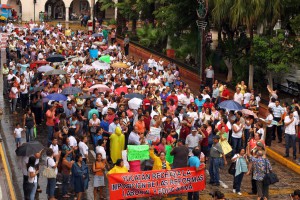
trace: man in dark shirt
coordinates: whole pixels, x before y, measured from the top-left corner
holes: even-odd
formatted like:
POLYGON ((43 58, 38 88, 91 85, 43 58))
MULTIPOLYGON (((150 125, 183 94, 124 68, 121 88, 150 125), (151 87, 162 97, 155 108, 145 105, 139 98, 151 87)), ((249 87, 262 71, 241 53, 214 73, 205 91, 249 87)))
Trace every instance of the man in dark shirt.
POLYGON ((170 154, 174 156, 173 167, 174 168, 178 168, 187 167, 188 158, 189 150, 187 146, 185 146, 185 141, 183 139, 179 139, 178 142, 178 146, 173 149, 170 153, 170 154))

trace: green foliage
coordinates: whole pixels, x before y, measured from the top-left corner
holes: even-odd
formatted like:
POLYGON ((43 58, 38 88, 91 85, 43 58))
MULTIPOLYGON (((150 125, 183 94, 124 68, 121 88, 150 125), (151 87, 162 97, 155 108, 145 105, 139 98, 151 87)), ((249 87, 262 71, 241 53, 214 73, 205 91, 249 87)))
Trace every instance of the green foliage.
POLYGON ((294 32, 298 35, 300 35, 300 15, 297 15, 297 16, 290 20, 290 24, 294 32))
POLYGON ((144 46, 149 47, 156 47, 160 42, 166 38, 166 36, 165 32, 158 30, 160 29, 154 28, 150 23, 149 25, 145 25, 144 27, 137 29, 137 35, 139 39, 139 43, 144 46))
POLYGON ((100 2, 101 8, 100 7, 101 11, 102 11, 106 10, 110 8, 114 8, 115 7, 115 3, 111 0, 98 0, 99 4, 100 2))
POLYGON ((107 21, 107 25, 116 25, 117 23, 117 21, 113 18, 114 19, 109 19, 111 20, 107 21))
POLYGON ((283 33, 279 33, 278 36, 272 37, 263 36, 259 37, 260 36, 255 36, 253 40, 253 63, 258 66, 263 68, 266 70, 277 73, 287 72, 288 71, 290 67, 290 63, 293 62, 294 58, 293 58, 291 53, 289 53, 294 51, 294 48, 286 43, 283 33))

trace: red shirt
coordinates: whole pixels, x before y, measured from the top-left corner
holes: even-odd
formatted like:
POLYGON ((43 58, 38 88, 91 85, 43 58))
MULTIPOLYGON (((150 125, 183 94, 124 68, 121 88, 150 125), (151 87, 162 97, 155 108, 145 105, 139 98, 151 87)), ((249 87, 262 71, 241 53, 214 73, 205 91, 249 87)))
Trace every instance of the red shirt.
POLYGON ((148 110, 151 104, 151 101, 148 99, 144 99, 143 102, 143 106, 144 110, 148 110))
POLYGON ((166 99, 166 102, 169 102, 172 98, 176 107, 177 107, 178 103, 178 99, 176 95, 172 96, 173 95, 169 95, 166 99))
POLYGON ((207 147, 208 145, 208 132, 206 130, 202 130, 202 131, 205 136, 205 138, 203 138, 201 142, 201 146, 207 147))
POLYGON ((222 98, 222 101, 229 100, 230 93, 228 89, 224 89, 222 93, 222 96, 227 97, 228 97, 228 99, 222 98))
POLYGON ((190 133, 190 128, 187 126, 183 126, 180 130, 180 139, 182 139, 186 140, 187 135, 190 133))
POLYGON ((107 115, 107 117, 109 124, 111 124, 116 116, 117 115, 113 114, 111 115, 107 115))
POLYGON ((148 117, 144 116, 144 121, 146 130, 148 130, 149 132, 150 128, 151 116, 148 117))
POLYGON ((204 103, 203 106, 205 109, 210 108, 211 110, 212 106, 214 106, 214 103, 204 103))
POLYGON ((55 126, 55 108, 52 112, 50 109, 46 112, 47 121, 46 119, 46 125, 49 126, 55 126))

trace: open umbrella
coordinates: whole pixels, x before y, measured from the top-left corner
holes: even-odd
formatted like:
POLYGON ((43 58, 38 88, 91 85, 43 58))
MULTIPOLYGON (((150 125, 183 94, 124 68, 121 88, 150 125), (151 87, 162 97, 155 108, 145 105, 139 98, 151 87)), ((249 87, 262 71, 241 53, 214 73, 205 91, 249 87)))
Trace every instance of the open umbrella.
POLYGON ((141 106, 142 102, 142 100, 138 98, 134 98, 130 100, 129 99, 128 104, 129 108, 132 109, 136 110, 141 106))
POLYGON ((136 98, 140 99, 144 99, 146 97, 144 95, 137 93, 130 93, 132 94, 127 94, 123 97, 130 99, 136 98))
POLYGON ((47 58, 45 59, 49 62, 61 62, 65 60, 65 57, 63 55, 59 54, 53 54, 55 55, 51 55, 47 58))
POLYGON ((102 56, 98 59, 101 61, 106 63, 110 63, 111 61, 110 60, 110 56, 109 55, 106 55, 102 56))
POLYGON ((119 94, 120 96, 123 91, 126 95, 128 93, 127 89, 128 91, 128 89, 125 85, 124 87, 120 87, 116 89, 115 90, 115 94, 119 96, 119 94))
POLYGON ((94 67, 89 65, 83 65, 83 67, 79 70, 82 71, 86 71, 94 69, 94 67))
POLYGON ((44 86, 36 86, 38 87, 34 87, 30 92, 31 93, 35 93, 39 91, 42 91, 44 88, 44 86))
POLYGON ((103 69, 101 70, 106 70, 110 68, 110 65, 107 63, 102 63, 98 61, 94 61, 92 64, 92 67, 93 65, 94 69, 99 70, 103 69))
POLYGON ((62 90, 61 94, 68 95, 72 95, 77 94, 82 92, 82 90, 80 88, 76 87, 67 87, 62 90))
POLYGON ((252 111, 248 109, 243 109, 242 112, 244 115, 250 115, 254 117, 254 118, 258 118, 256 114, 252 111))
POLYGON ((111 66, 115 68, 128 68, 130 67, 126 64, 121 62, 115 62, 117 63, 113 63, 111 66))
POLYGON ((40 30, 42 29, 37 28, 33 28, 32 31, 35 32, 40 30))
POLYGON ((39 141, 29 141, 31 142, 24 143, 18 148, 16 150, 16 155, 19 156, 26 156, 35 155, 33 154, 38 153, 45 148, 44 147, 39 141))
POLYGON ((86 94, 84 94, 82 95, 77 97, 77 98, 82 99, 87 99, 91 98, 91 96, 86 94))
POLYGON ((47 72, 55 69, 49 65, 44 65, 40 67, 36 70, 39 72, 47 72))
POLYGON ((65 95, 57 93, 52 93, 54 94, 48 94, 50 95, 46 96, 47 99, 57 101, 66 101, 67 99, 67 97, 65 95))
POLYGON ((238 103, 232 100, 227 100, 225 101, 224 101, 219 104, 219 108, 230 110, 235 110, 233 111, 241 110, 244 108, 238 103))
POLYGON ((104 35, 101 33, 95 33, 91 35, 96 38, 97 37, 102 37, 104 35))
POLYGON ((48 62, 45 60, 39 60, 35 61, 30 64, 30 68, 32 69, 36 67, 41 65, 45 65, 49 63, 50 62, 48 62))
POLYGON ((107 85, 101 84, 97 84, 92 86, 89 88, 90 93, 91 91, 92 93, 94 89, 98 89, 99 92, 103 92, 110 91, 110 89, 107 85))
POLYGON ((45 76, 50 75, 60 75, 67 74, 67 72, 63 70, 59 70, 55 69, 54 70, 48 71, 44 74, 45 76))

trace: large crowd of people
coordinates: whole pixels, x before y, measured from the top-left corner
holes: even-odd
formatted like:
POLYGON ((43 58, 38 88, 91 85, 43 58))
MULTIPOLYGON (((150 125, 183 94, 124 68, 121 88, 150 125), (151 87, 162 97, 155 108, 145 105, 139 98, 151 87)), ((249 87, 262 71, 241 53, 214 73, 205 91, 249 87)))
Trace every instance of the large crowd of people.
MULTIPOLYGON (((55 177, 48 176, 46 192, 50 200, 60 197, 69 198, 73 195, 80 200, 87 187, 91 177, 93 181, 95 198, 107 199, 105 176, 114 173, 123 173, 147 170, 166 170, 190 166, 200 170, 206 167, 209 172, 208 183, 218 187, 220 183, 220 169, 230 161, 235 169, 232 173, 233 177, 233 192, 242 195, 243 175, 250 175, 252 180, 252 192, 260 198, 269 199, 268 186, 263 184, 264 172, 273 168, 266 157, 266 146, 270 146, 275 139, 282 143, 284 133, 286 144, 286 157, 289 157, 289 147, 293 146, 293 158, 296 159, 296 141, 299 124, 299 104, 295 99, 292 105, 281 104, 276 92, 267 87, 271 95, 268 114, 265 119, 257 118, 260 98, 253 90, 249 90, 243 81, 237 84, 233 98, 226 85, 215 79, 213 67, 209 66, 205 71, 206 77, 205 87, 195 93, 187 83, 181 79, 179 68, 172 62, 167 63, 162 59, 156 60, 151 56, 147 61, 130 55, 128 35, 124 40, 125 50, 115 39, 115 31, 111 32, 111 43, 105 29, 100 28, 96 30, 98 37, 81 30, 63 32, 62 25, 51 26, 46 23, 37 26, 30 23, 23 27, 16 27, 9 24, 2 30, 10 34, 7 49, 7 63, 3 64, 4 95, 9 98, 12 114, 23 113, 23 119, 17 123, 14 132, 17 148, 23 143, 37 139, 42 135, 47 135, 43 144, 47 144, 45 166, 54 170, 55 177), (122 153, 130 145, 150 145, 150 160, 128 162, 122 153), (219 108, 219 104, 227 100, 233 100, 245 110, 231 110, 219 108), (104 63, 99 63, 98 58, 109 54, 110 67, 101 69, 104 63), (46 58, 61 55, 67 60, 47 63, 46 58), (40 71, 40 62, 55 71, 40 71), (61 194, 55 194, 56 183, 62 183, 61 194), (98 56, 93 58, 90 54, 89 49, 98 49, 98 56), (90 149, 96 152, 96 161, 91 160, 90 149), (159 134, 153 139, 153 130, 159 130, 159 134), (92 164, 92 174, 86 164, 92 164), (169 145, 172 151, 166 151, 169 145), (22 139, 22 132, 27 136, 22 139)), ((36 192, 41 192, 38 182, 39 172, 39 161, 42 151, 22 158, 22 172, 24 176, 24 191, 25 199, 33 200, 36 192)), ((188 193, 188 199, 199 199, 199 192, 188 193)))

